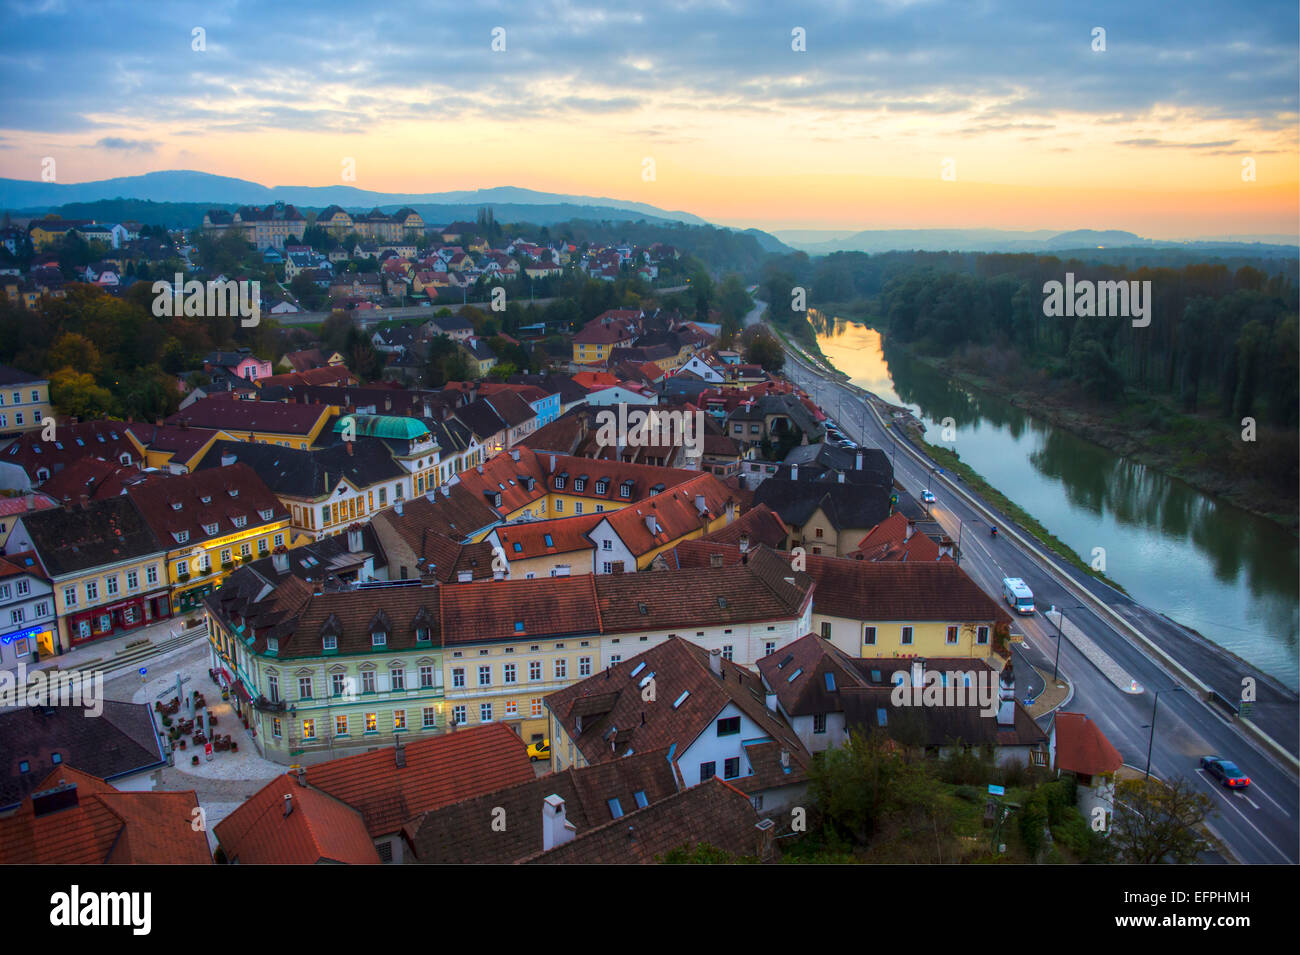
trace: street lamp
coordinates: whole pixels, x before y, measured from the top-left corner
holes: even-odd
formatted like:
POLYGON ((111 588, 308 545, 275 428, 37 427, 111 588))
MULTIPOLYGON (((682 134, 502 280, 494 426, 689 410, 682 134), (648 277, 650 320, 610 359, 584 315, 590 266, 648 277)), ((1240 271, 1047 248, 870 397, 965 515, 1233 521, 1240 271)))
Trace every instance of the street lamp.
MULTIPOLYGON (((1053 683, 1057 680, 1059 669, 1059 658, 1062 639, 1062 635, 1064 615, 1064 607, 1058 611, 1058 635, 1053 676, 1053 683)), ((1087 609, 1082 605, 1075 605, 1072 609, 1087 609)))
MULTIPOLYGON (((1150 724, 1150 731, 1146 764, 1144 779, 1149 779, 1152 749, 1159 696, 1162 691, 1156 690, 1153 706, 1152 724, 1150 724)), ((1183 692, 1184 688, 1178 685, 1169 688, 1169 692, 1183 692)))

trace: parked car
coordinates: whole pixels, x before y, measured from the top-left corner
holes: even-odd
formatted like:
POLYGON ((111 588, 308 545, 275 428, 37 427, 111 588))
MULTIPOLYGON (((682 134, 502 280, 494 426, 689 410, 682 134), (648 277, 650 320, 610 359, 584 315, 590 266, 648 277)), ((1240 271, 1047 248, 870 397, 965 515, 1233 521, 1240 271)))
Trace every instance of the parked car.
POLYGON ((1208 775, 1217 780, 1227 788, 1232 789, 1247 788, 1250 784, 1250 780, 1232 761, 1216 756, 1203 756, 1200 760, 1200 766, 1208 775))
POLYGON ((549 739, 544 739, 529 744, 527 748, 527 754, 531 761, 549 760, 550 754, 549 739))

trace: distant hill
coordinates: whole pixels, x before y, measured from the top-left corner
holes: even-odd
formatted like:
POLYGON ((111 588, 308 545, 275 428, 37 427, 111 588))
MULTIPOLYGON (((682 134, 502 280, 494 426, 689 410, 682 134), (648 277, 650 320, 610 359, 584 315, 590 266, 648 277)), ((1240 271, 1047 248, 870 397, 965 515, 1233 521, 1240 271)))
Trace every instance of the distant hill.
POLYGON ((193 171, 162 171, 136 176, 69 184, 0 179, 0 207, 15 210, 46 210, 70 204, 124 198, 164 203, 195 204, 220 207, 280 201, 318 209, 335 203, 350 209, 394 209, 404 206, 437 206, 448 210, 469 209, 491 206, 496 210, 527 208, 536 210, 529 216, 496 212, 497 219, 538 221, 540 217, 570 218, 580 209, 584 218, 643 218, 705 225, 705 220, 686 212, 665 210, 643 203, 614 199, 555 194, 509 186, 441 193, 382 193, 344 185, 319 187, 291 186, 267 187, 254 182, 193 171))
POLYGON ((986 229, 925 229, 921 230, 865 230, 847 236, 834 232, 819 233, 815 230, 778 231, 773 234, 780 240, 811 255, 823 255, 841 251, 876 253, 891 251, 931 251, 1061 253, 1080 250, 1157 248, 1186 250, 1199 253, 1213 252, 1272 256, 1294 254, 1300 240, 1279 236, 1258 237, 1275 242, 1238 241, 1252 237, 1207 238, 1193 241, 1153 240, 1126 231, 1085 229, 1057 232, 1051 230, 1021 231, 986 229))

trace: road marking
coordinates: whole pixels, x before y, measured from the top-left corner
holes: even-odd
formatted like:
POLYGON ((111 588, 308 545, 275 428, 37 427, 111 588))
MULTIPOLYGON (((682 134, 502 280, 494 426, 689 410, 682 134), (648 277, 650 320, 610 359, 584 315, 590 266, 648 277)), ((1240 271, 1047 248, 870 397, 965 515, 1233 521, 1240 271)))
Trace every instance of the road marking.
POLYGON ((1259 829, 1234 803, 1223 790, 1222 786, 1215 781, 1202 769, 1198 769, 1196 773, 1206 780, 1217 793, 1241 818, 1254 831, 1287 862, 1294 861, 1259 829))
POLYGON ((1253 792, 1257 793, 1269 801, 1288 817, 1292 815, 1290 811, 1271 797, 1265 792, 1252 782, 1251 788, 1253 792))

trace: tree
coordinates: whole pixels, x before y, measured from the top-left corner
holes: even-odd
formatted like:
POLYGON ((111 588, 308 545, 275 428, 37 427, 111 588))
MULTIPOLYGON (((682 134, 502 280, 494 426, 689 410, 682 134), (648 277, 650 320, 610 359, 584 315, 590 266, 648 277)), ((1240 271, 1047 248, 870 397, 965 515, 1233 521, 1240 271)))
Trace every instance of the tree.
POLYGON ((95 375, 101 367, 101 356, 94 344, 82 334, 68 332, 59 336, 51 347, 47 360, 48 367, 58 370, 68 368, 95 375))
POLYGON ((1122 861, 1133 864, 1190 864, 1215 846, 1203 829, 1213 810, 1213 804, 1209 796, 1194 790, 1188 781, 1180 779, 1171 785, 1154 779, 1121 781, 1117 786, 1111 838, 1122 861))
POLYGON ((856 730, 851 732, 844 745, 825 751, 809 770, 811 796, 827 827, 860 846, 867 846, 890 815, 915 808, 926 810, 932 809, 938 794, 937 782, 926 772, 924 762, 907 762, 883 734, 866 735, 856 730))
POLYGON ((746 331, 742 338, 746 362, 760 365, 770 373, 778 372, 784 365, 785 355, 782 343, 769 331, 761 326, 756 326, 746 331))
POLYGON ((71 368, 64 368, 50 375, 51 402, 64 414, 77 417, 84 420, 98 418, 115 413, 116 405, 112 393, 106 388, 99 386, 91 374, 71 368))

